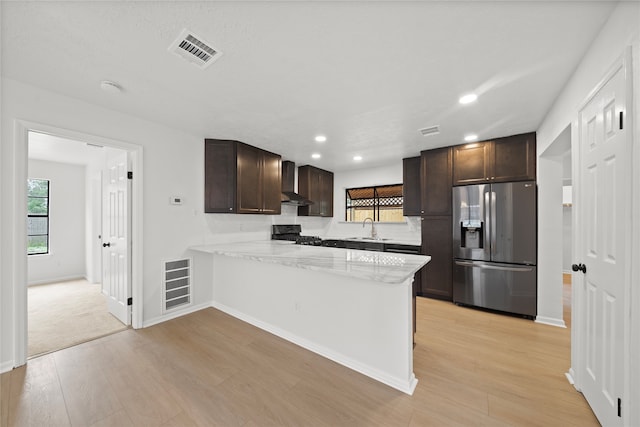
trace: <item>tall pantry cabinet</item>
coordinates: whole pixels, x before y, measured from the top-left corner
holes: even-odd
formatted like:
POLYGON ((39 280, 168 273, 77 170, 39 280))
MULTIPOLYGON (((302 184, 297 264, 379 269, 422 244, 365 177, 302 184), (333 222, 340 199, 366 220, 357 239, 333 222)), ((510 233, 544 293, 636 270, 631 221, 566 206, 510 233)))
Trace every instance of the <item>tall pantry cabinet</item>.
POLYGON ((452 204, 451 200, 452 190, 452 147, 421 151, 421 184, 422 192, 421 215, 422 245, 422 253, 430 255, 432 259, 423 269, 421 289, 421 295, 441 299, 452 300, 452 204))

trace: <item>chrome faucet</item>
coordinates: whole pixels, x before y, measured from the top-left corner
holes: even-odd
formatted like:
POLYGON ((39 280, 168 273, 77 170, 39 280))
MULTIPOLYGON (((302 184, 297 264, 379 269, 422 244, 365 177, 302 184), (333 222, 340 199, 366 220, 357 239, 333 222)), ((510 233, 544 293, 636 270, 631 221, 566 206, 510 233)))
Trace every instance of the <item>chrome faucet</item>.
POLYGON ((363 223, 363 227, 364 229, 367 220, 370 220, 371 222, 371 237, 372 239, 376 239, 377 237, 377 233, 375 228, 374 221, 371 217, 368 217, 364 219, 363 223))

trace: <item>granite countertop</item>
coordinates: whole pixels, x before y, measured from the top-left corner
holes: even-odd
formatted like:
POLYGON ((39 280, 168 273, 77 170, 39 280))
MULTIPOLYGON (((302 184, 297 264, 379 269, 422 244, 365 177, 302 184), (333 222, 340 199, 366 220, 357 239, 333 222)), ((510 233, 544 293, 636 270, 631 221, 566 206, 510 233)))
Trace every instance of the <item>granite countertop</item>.
POLYGON ((254 241, 248 242, 193 246, 188 249, 195 251, 247 259, 299 268, 331 273, 390 284, 399 284, 403 283, 423 266, 431 260, 429 256, 391 253, 324 247, 296 245, 291 242, 281 241, 254 241))

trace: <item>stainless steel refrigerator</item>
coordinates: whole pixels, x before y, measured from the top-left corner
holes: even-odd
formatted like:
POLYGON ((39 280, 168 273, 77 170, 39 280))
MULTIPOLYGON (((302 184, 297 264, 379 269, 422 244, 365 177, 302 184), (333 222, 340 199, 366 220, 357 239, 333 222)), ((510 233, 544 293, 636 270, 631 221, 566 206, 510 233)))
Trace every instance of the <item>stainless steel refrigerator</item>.
POLYGON ((522 315, 533 318, 537 312, 537 275, 536 266, 537 244, 537 220, 536 185, 534 181, 516 182, 453 187, 453 302, 460 304, 482 307, 522 315))

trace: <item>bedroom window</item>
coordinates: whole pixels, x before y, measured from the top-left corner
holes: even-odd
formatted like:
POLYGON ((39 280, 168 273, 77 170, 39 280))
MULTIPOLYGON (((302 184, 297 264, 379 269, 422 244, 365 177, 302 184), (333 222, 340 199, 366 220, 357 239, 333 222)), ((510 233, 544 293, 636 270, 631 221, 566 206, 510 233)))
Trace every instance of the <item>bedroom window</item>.
POLYGON ((362 222, 368 217, 377 222, 403 222, 403 199, 402 184, 389 185, 346 189, 346 222, 362 222))
POLYGON ((28 239, 27 246, 28 255, 43 254, 49 253, 49 192, 50 186, 49 180, 37 179, 28 179, 27 185, 28 189, 27 198, 28 202, 27 235, 28 239))

